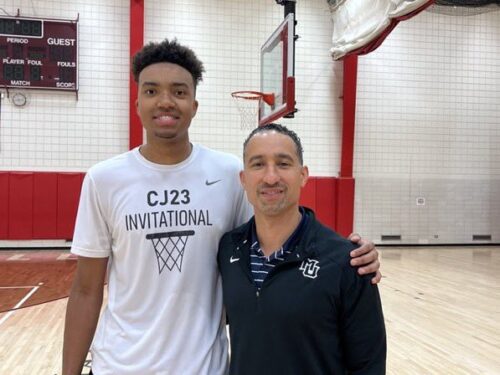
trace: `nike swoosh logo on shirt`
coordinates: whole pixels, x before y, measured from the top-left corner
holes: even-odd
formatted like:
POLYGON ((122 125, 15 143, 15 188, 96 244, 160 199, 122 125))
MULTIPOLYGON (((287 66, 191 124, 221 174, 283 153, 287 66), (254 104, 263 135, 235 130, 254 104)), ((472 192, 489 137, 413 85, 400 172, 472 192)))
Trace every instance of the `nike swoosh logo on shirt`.
POLYGON ((231 256, 230 259, 230 263, 233 263, 240 260, 240 258, 233 258, 233 256, 231 256))
POLYGON ((206 180, 205 183, 208 187, 209 186, 217 183, 221 181, 221 179, 218 180, 212 181, 210 181, 206 180))

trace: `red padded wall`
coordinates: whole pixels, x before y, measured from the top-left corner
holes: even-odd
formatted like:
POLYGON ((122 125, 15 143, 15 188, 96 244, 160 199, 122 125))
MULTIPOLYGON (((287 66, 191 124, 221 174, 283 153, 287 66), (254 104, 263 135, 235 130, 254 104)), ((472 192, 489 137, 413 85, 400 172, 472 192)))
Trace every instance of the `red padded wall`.
POLYGON ((64 239, 72 239, 74 228, 78 206, 81 187, 83 180, 83 173, 60 173, 57 177, 57 187, 58 191, 57 202, 57 238, 64 239))
POLYGON ((313 210, 317 209, 316 208, 316 179, 314 178, 309 178, 309 179, 306 185, 302 188, 300 200, 300 205, 305 206, 313 210))
POLYGON ((0 172, 0 239, 7 238, 8 234, 9 196, 8 192, 9 190, 9 172, 0 172))
MULTIPOLYGON (((20 240, 45 239, 72 239, 80 194, 84 173, 0 172, 0 239, 20 240)), ((334 177, 311 177, 301 193, 300 204, 315 210, 317 217, 321 222, 335 230, 340 231, 336 224, 343 224, 346 217, 349 213, 349 198, 354 192, 352 179, 343 179, 342 188, 337 186, 338 179, 334 177), (341 198, 341 205, 337 200, 341 198)), ((350 234, 350 230, 345 233, 350 234)))
POLYGON ((353 231, 354 195, 354 185, 355 181, 354 178, 339 178, 337 185, 337 195, 336 226, 336 231, 343 236, 348 236, 353 231))
POLYGON ((318 177, 316 180, 316 214, 318 219, 325 225, 335 230, 336 226, 336 197, 337 179, 329 177, 318 177))
POLYGON ((57 173, 34 173, 33 198, 33 238, 38 239, 57 239, 57 198, 58 194, 57 183, 57 173))
POLYGON ((33 238, 33 173, 29 172, 11 172, 9 178, 9 188, 8 192, 9 196, 8 221, 8 239, 24 240, 33 238))

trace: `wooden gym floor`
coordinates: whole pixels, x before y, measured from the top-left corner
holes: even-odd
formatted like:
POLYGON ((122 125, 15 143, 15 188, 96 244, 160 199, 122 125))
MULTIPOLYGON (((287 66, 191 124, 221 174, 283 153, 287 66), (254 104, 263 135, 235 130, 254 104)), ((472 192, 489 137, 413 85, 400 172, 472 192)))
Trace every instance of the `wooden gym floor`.
MULTIPOLYGON (((387 374, 455 374, 500 374, 500 247, 381 247, 383 280, 380 286, 385 316, 388 339, 387 374)), ((51 375, 60 374, 63 323, 67 298, 0 313, 0 374, 19 375, 30 374, 51 375)), ((26 286, 42 285, 24 301, 23 305, 36 300, 36 295, 49 282, 40 270, 39 279, 33 279, 32 271, 26 271, 29 276, 26 286)), ((70 275, 74 269, 74 261, 63 252, 62 259, 70 275)), ((56 267, 57 277, 65 280, 66 287, 58 286, 60 291, 68 287, 68 274, 56 267)), ((4 270, 0 264, 0 287, 5 287, 4 270)), ((0 295, 0 301, 16 302, 7 297, 4 290, 0 295)), ((0 256, 0 262, 14 265, 14 260, 8 261, 5 256, 0 256)), ((16 298, 26 297, 27 288, 21 292, 17 291, 16 298)), ((17 254, 18 262, 31 256, 17 254)))

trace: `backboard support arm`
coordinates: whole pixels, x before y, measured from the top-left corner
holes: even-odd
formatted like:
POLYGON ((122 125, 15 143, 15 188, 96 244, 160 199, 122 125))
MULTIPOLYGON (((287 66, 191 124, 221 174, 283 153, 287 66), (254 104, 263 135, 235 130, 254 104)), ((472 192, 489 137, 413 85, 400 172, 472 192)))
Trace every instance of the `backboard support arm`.
POLYGON ((284 6, 284 17, 291 13, 295 14, 296 6, 296 0, 276 0, 276 3, 280 5, 284 6))

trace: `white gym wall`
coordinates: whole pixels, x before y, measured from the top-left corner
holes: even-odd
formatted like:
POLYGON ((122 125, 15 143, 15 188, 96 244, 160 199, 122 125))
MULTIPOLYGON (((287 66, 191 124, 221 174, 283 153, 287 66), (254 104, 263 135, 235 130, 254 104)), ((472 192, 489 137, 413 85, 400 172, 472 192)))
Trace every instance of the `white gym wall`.
MULTIPOLYGON (((206 66, 205 77, 197 92, 200 108, 191 130, 192 140, 241 156, 242 143, 248 131, 240 132, 240 116, 230 93, 239 90, 258 90, 260 86, 260 47, 283 19, 283 8, 273 0, 246 1, 242 0, 221 0, 208 3, 201 1, 146 1, 145 28, 145 40, 159 41, 166 37, 175 37, 181 42, 193 48, 206 66)), ((296 33, 301 36, 297 43, 296 60, 296 98, 299 111, 293 120, 284 119, 280 121, 296 130, 306 146, 305 155, 314 175, 335 176, 339 165, 340 128, 341 110, 342 63, 333 63, 329 54, 331 39, 331 23, 327 3, 321 0, 297 2, 298 23, 296 33)))
MULTIPOLYGON (((500 12, 460 18, 426 12, 410 20, 401 22, 378 50, 359 59, 354 176, 356 180, 355 230, 379 242, 382 235, 400 235, 403 243, 473 243, 472 234, 491 234, 494 243, 500 240, 500 172, 500 12), (416 198, 425 198, 425 205, 416 206, 416 198)), ((93 164, 128 149, 129 1, 62 0, 58 1, 6 1, 0 8, 12 15, 20 9, 21 15, 75 19, 79 14, 79 86, 78 101, 72 92, 28 91, 29 103, 21 108, 15 107, 3 94, 0 124, 0 171, 84 171, 93 164)), ((205 65, 207 73, 197 92, 200 107, 191 129, 192 140, 240 156, 246 132, 240 132, 240 117, 230 95, 232 91, 259 88, 259 48, 283 18, 283 8, 271 0, 154 0, 145 0, 145 41, 155 41, 174 37, 193 48, 205 65)), ((340 165, 342 62, 332 62, 330 55, 332 25, 327 2, 323 0, 297 0, 297 11, 296 96, 298 112, 295 119, 279 121, 297 131, 305 146, 305 159, 313 176, 337 176, 340 165)))
POLYGON ((31 16, 53 18, 75 19, 79 16, 78 29, 79 92, 77 101, 75 93, 35 90, 9 89, 10 96, 17 91, 21 91, 28 96, 28 103, 23 107, 13 106, 4 89, 1 105, 0 134, 0 170, 9 171, 25 170, 30 171, 86 171, 88 167, 100 161, 127 150, 128 146, 129 58, 129 1, 70 0, 66 1, 22 1, 4 0, 4 5, 0 6, 3 14, 15 15, 19 8, 21 16, 27 17, 31 16))
POLYGON ((472 240, 474 235, 491 235, 492 242, 500 243, 500 132, 500 11, 465 17, 456 17, 426 11, 398 25, 379 49, 368 55, 359 58, 357 115, 356 120, 355 166, 356 188, 355 228, 369 238, 380 240, 382 235, 401 235, 401 243, 483 243, 491 241, 472 240))

